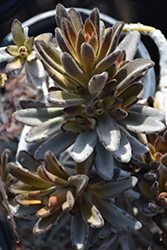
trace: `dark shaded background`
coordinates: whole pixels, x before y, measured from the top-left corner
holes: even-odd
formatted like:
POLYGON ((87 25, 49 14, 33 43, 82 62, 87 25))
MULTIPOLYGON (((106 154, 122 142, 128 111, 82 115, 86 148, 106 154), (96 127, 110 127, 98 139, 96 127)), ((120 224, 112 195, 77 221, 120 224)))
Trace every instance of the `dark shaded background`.
MULTIPOLYGON (((167 0, 64 0, 60 1, 50 0, 0 0, 0 44, 4 37, 10 32, 10 28, 14 18, 18 19, 22 22, 35 15, 45 11, 55 9, 56 4, 60 2, 66 7, 80 7, 92 9, 92 8, 97 7, 101 10, 100 11, 118 20, 122 20, 127 23, 138 22, 148 25, 150 25, 161 30, 167 38, 167 0)), ((145 37, 141 37, 150 53, 153 54, 152 58, 155 62, 158 61, 158 56, 157 49, 153 42, 149 40, 145 37)))

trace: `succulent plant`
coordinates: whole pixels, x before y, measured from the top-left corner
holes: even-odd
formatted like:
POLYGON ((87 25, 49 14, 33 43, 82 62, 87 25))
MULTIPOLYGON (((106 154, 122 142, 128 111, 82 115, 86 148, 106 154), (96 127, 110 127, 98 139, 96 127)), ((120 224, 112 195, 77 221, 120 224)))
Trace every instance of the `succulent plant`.
POLYGON ((56 28, 55 33, 57 47, 39 40, 35 42, 41 60, 50 77, 55 81, 55 86, 50 90, 45 103, 26 102, 22 101, 21 104, 23 110, 14 113, 14 117, 20 122, 32 127, 24 139, 29 143, 41 141, 42 145, 37 149, 35 155, 38 159, 42 159, 46 150, 50 150, 57 156, 67 148, 73 144, 71 155, 76 162, 83 162, 90 156, 95 148, 97 152, 96 168, 100 176, 108 180, 112 179, 113 167, 115 160, 121 162, 129 162, 132 155, 132 151, 139 153, 149 150, 131 135, 131 133, 151 133, 164 130, 165 126, 162 121, 164 120, 164 114, 158 110, 153 108, 144 106, 138 102, 138 97, 143 87, 141 81, 148 69, 154 65, 152 61, 139 58, 132 61, 135 54, 140 37, 138 32, 129 33, 119 44, 119 40, 123 26, 122 22, 116 23, 113 27, 106 30, 104 24, 100 21, 99 12, 97 8, 93 10, 83 24, 80 14, 76 10, 71 9, 67 12, 65 8, 59 3, 56 9, 56 17, 58 28, 56 28), (107 168, 102 167, 104 161, 107 168))
MULTIPOLYGON (((71 228, 71 236, 72 244, 75 249, 83 249, 87 242, 89 231, 89 227, 95 228, 100 228, 104 226, 105 219, 112 225, 122 230, 132 231, 140 228, 141 224, 114 203, 114 198, 135 186, 137 181, 137 177, 129 177, 121 178, 115 176, 112 180, 106 181, 97 176, 96 172, 91 171, 94 158, 92 154, 86 161, 76 164, 76 174, 70 174, 66 169, 50 151, 46 151, 44 158, 45 165, 39 162, 25 151, 20 151, 18 158, 23 167, 23 168, 13 163, 8 163, 8 171, 15 177, 21 181, 11 186, 10 191, 16 196, 15 201, 22 206, 28 206, 28 209, 25 210, 25 214, 35 214, 39 218, 33 229, 34 234, 40 234, 45 232, 51 228, 59 219, 63 214, 68 212, 72 215, 71 228)), ((19 209, 15 215, 19 216, 19 209)))
POLYGON ((18 243, 26 249, 54 249, 56 244, 57 249, 71 249, 70 240, 74 249, 94 250, 99 249, 127 249, 134 250, 149 249, 164 250, 167 246, 167 228, 166 224, 167 212, 167 135, 165 121, 165 114, 154 107, 159 107, 158 99, 150 105, 151 97, 147 102, 142 99, 143 84, 142 80, 154 63, 147 59, 137 58, 136 54, 140 36, 139 32, 135 31, 122 34, 124 23, 120 21, 115 23, 112 27, 105 28, 105 24, 100 19, 99 9, 94 8, 84 22, 80 13, 73 8, 66 10, 62 4, 58 4, 56 8, 56 19, 57 25, 54 38, 49 32, 35 37, 28 37, 28 27, 24 28, 16 18, 11 26, 14 44, 0 49, 0 61, 7 61, 6 73, 0 75, 0 83, 2 87, 12 71, 20 75, 21 70, 28 81, 24 86, 30 82, 44 91, 34 91, 34 96, 30 95, 31 100, 23 100, 23 96, 28 95, 29 89, 24 92, 20 86, 19 78, 15 77, 16 81, 5 84, 6 89, 10 90, 12 96, 2 97, 2 104, 7 110, 6 100, 21 96, 20 105, 21 109, 17 110, 18 104, 13 108, 8 107, 9 116, 15 111, 11 120, 22 123, 6 130, 8 122, 2 122, 0 139, 11 138, 19 137, 22 125, 26 125, 21 135, 17 153, 14 161, 7 164, 7 149, 1 154, 0 165, 1 209, 5 210, 13 221, 13 227, 18 243), (33 245, 28 239, 33 238, 33 245), (18 232, 22 234, 23 243, 18 232), (18 90, 14 91, 17 83, 18 90), (8 197, 4 201, 5 193, 8 197))
POLYGON ((11 72, 15 72, 19 75, 23 68, 24 67, 27 79, 29 82, 34 84, 37 88, 41 88, 41 87, 43 80, 46 76, 46 75, 40 60, 38 58, 36 50, 35 52, 34 41, 37 39, 44 40, 48 43, 52 35, 49 33, 42 34, 35 38, 33 37, 28 37, 28 28, 23 28, 22 25, 19 20, 15 19, 12 24, 11 30, 12 32, 13 40, 15 44, 16 45, 10 45, 4 48, 1 48, 0 59, 0 61, 5 61, 5 60, 9 61, 6 66, 6 71, 7 73, 11 72), (4 50, 5 48, 6 52, 4 50))

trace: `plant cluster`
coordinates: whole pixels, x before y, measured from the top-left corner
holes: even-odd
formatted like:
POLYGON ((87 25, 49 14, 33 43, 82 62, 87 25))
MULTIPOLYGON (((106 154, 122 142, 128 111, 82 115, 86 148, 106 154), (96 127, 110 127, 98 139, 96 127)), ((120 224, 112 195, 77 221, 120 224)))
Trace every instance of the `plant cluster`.
POLYGON ((0 61, 6 60, 5 73, 1 74, 0 80, 1 85, 8 86, 7 75, 14 73, 18 75, 23 74, 26 78, 25 84, 32 87, 20 91, 18 96, 22 97, 19 103, 20 107, 14 108, 12 118, 17 121, 15 126, 25 125, 21 135, 14 130, 12 139, 19 136, 18 148, 14 162, 7 160, 8 150, 3 150, 0 165, 1 208, 12 217, 13 225, 17 238, 17 249, 82 249, 86 250, 103 249, 148 249, 165 250, 167 246, 167 148, 167 136, 165 120, 165 113, 153 107, 154 101, 150 102, 142 99, 142 91, 144 87, 142 80, 149 70, 155 64, 151 60, 135 57, 140 39, 140 33, 136 30, 125 35, 121 33, 125 24, 119 21, 111 27, 106 28, 104 23, 100 19, 99 9, 95 8, 91 11, 88 17, 83 21, 80 13, 72 8, 67 10, 60 3, 56 7, 56 19, 57 25, 54 36, 48 32, 36 37, 28 37, 28 28, 23 28, 21 23, 16 19, 11 26, 14 44, 0 49, 0 61), (34 240, 32 245, 30 237, 34 240))

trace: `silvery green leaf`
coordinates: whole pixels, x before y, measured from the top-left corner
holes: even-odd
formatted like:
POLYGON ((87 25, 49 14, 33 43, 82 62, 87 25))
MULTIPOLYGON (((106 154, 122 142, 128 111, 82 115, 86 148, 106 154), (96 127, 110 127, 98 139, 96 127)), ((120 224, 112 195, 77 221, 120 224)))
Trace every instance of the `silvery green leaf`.
POLYGON ((109 201, 104 199, 99 199, 95 198, 95 202, 97 207, 101 213, 102 215, 107 221, 120 229, 124 230, 129 231, 139 230, 141 227, 142 226, 141 223, 134 218, 125 211, 118 207, 116 205, 109 201))
POLYGON ((97 8, 95 8, 90 12, 89 17, 90 19, 93 23, 95 27, 98 37, 99 37, 100 29, 100 16, 99 9, 97 8))
POLYGON ((121 133, 122 134, 124 134, 127 138, 130 143, 131 147, 133 152, 140 153, 144 153, 148 152, 148 147, 147 147, 138 140, 133 136, 126 130, 122 127, 120 127, 121 133))
POLYGON ((83 218, 88 225, 93 228, 98 228, 103 227, 104 223, 104 221, 99 211, 98 210, 87 197, 84 193, 83 196, 83 200, 81 208, 81 210, 83 218))
POLYGON ((104 148, 102 144, 98 142, 96 145, 96 151, 95 166, 97 172, 103 179, 107 180, 111 180, 113 176, 114 163, 113 158, 113 154, 104 148))
POLYGON ((59 27, 61 27, 61 21, 63 17, 64 17, 70 20, 69 16, 65 8, 62 4, 58 3, 56 6, 56 15, 55 16, 58 28, 59 27))
POLYGON ((50 91, 47 98, 50 103, 54 104, 58 107, 63 107, 76 106, 81 104, 85 102, 85 99, 81 98, 76 95, 62 91, 58 91, 60 90, 56 91, 50 91))
POLYGON ((68 187, 71 185, 68 183, 69 182, 49 172, 44 165, 40 165, 37 170, 38 175, 44 180, 49 183, 51 182, 52 183, 57 186, 64 187, 68 187))
POLYGON ((37 234, 41 234, 49 230, 59 219, 62 215, 63 213, 62 209, 59 209, 59 210, 52 214, 44 218, 40 218, 35 225, 33 229, 33 233, 39 235, 37 234))
POLYGON ((21 23, 18 19, 15 19, 12 24, 11 29, 13 38, 13 42, 14 41, 16 45, 20 47, 20 46, 24 45, 24 43, 26 39, 25 35, 24 30, 21 23))
POLYGON ((165 125, 157 119, 156 119, 153 117, 148 117, 147 115, 138 113, 137 112, 129 111, 128 114, 128 116, 124 119, 120 121, 119 122, 120 125, 133 132, 140 133, 145 133, 149 134, 163 131, 165 129, 165 125))
POLYGON ((40 164, 41 166, 41 162, 34 158, 34 156, 29 154, 27 151, 23 150, 21 152, 20 150, 17 158, 17 159, 20 164, 25 168, 31 171, 34 171, 34 173, 37 169, 40 164))
POLYGON ((118 51, 115 51, 111 53, 107 56, 102 59, 95 67, 92 73, 93 75, 95 74, 99 74, 108 69, 119 57, 121 53, 121 50, 116 50, 118 51))
POLYGON ((81 195, 84 191, 86 188, 88 184, 89 178, 88 176, 80 174, 81 175, 77 175, 71 176, 68 178, 68 182, 75 188, 75 198, 81 195))
POLYGON ((108 28, 104 37, 102 41, 102 43, 100 47, 98 52, 98 56, 97 58, 98 62, 104 58, 108 53, 110 48, 112 36, 112 28, 108 28))
POLYGON ((96 144, 97 139, 97 135, 95 130, 86 130, 79 134, 75 142, 71 153, 71 157, 77 162, 82 162, 86 160, 90 155, 93 151, 96 144))
POLYGON ((11 60, 13 57, 9 54, 6 52, 6 48, 8 47, 1 47, 0 50, 0 63, 6 61, 11 61, 11 60))
POLYGON ((10 72, 16 71, 22 69, 24 65, 25 61, 25 58, 18 57, 14 57, 6 66, 6 71, 7 73, 10 72))
POLYGON ((91 45, 85 42, 83 44, 82 42, 80 55, 81 59, 81 62, 85 73, 91 76, 93 67, 94 66, 95 58, 95 54, 93 49, 91 45))
POLYGON ((45 142, 40 145, 37 149, 35 153, 35 157, 38 159, 43 159, 45 151, 48 150, 49 150, 54 154, 57 156, 65 150, 72 144, 73 144, 78 134, 68 134, 64 132, 59 132, 61 133, 56 134, 51 137, 45 142), (60 143, 57 143, 58 142, 60 143))
POLYGON ((97 129, 97 133, 100 141, 106 149, 112 152, 116 152, 119 148, 121 136, 120 131, 115 121, 108 115, 104 113, 100 116, 99 116, 98 120, 97 129))
POLYGON ((136 105, 132 107, 130 111, 131 111, 141 114, 149 116, 157 120, 161 121, 165 121, 165 117, 164 113, 159 110, 155 108, 150 107, 141 105, 142 104, 136 104, 136 105))
POLYGON ((65 51, 62 55, 61 59, 62 63, 63 66, 68 75, 70 76, 81 84, 81 85, 86 86, 87 86, 87 84, 88 80, 89 80, 87 75, 80 69, 75 61, 71 55, 66 52, 65 51))
POLYGON ((44 68, 40 60, 38 58, 37 60, 29 62, 26 62, 26 67, 28 67, 28 71, 32 73, 36 78, 41 78, 45 77, 45 73, 44 68))
POLYGON ((78 163, 77 162, 75 167, 77 174, 84 174, 89 176, 90 170, 92 169, 95 155, 95 151, 93 151, 93 152, 85 161, 78 163))
POLYGON ((93 76, 90 80, 88 84, 88 89, 91 94, 95 94, 102 90, 104 87, 108 78, 108 73, 106 72, 102 72, 104 73, 93 75, 93 76))
POLYGON ((8 170, 12 175, 20 180, 25 183, 33 186, 34 187, 40 188, 44 189, 50 187, 51 185, 51 184, 41 179, 36 173, 28 171, 29 170, 20 167, 13 163, 8 163, 8 167, 7 165, 8 170))
POLYGON ((82 218, 81 212, 80 210, 72 217, 71 226, 71 235, 72 245, 75 249, 79 250, 83 250, 85 247, 88 240, 89 228, 89 227, 84 221, 82 218))
POLYGON ((61 164, 56 157, 51 151, 46 151, 44 155, 44 159, 46 167, 47 170, 51 173, 61 178, 66 179, 70 176, 70 175, 61 164))
POLYGON ((69 15, 73 25, 74 25, 74 26, 76 30, 76 32, 79 32, 79 30, 83 29, 83 24, 81 14, 79 12, 72 8, 70 8, 68 12, 69 15))
POLYGON ((151 61, 147 59, 138 58, 132 61, 131 61, 120 68, 114 76, 114 80, 115 78, 117 81, 118 87, 118 91, 120 91, 130 84, 130 83, 136 81, 134 80, 138 78, 143 72, 145 72, 150 68, 154 66, 154 62, 151 61))
POLYGON ((64 116, 58 116, 56 117, 51 119, 35 127, 32 127, 26 135, 25 138, 26 142, 33 143, 33 142, 37 142, 41 140, 45 140, 46 139, 54 133, 54 134, 60 132, 61 130, 62 123, 66 120, 66 117, 64 116))
POLYGON ((117 151, 113 153, 114 157, 119 161, 126 163, 128 163, 130 161, 132 154, 131 146, 125 134, 121 133, 120 145, 118 150, 117 151))
POLYGON ((127 61, 131 61, 134 57, 137 51, 138 46, 140 39, 140 33, 137 31, 131 31, 133 32, 129 32, 119 44, 117 48, 117 49, 124 50, 126 53, 126 59, 127 61))
MULTIPOLYGON (((19 106, 20 105, 22 109, 34 108, 38 108, 38 109, 42 108, 46 108, 50 107, 50 105, 46 103, 32 100, 20 100, 19 102, 19 106)), ((58 109, 61 110, 61 108, 58 109)))
POLYGON ((112 37, 112 42, 111 40, 112 45, 110 49, 111 52, 113 52, 116 48, 118 44, 120 37, 124 24, 124 22, 120 21, 116 22, 112 27, 113 34, 112 37))
POLYGON ((32 84, 38 89, 41 89, 43 80, 43 78, 39 78, 33 75, 29 68, 28 63, 30 63, 26 61, 25 64, 25 68, 24 66, 25 70, 25 73, 27 81, 32 84))
POLYGON ((97 182, 93 184, 90 183, 89 188, 94 195, 103 199, 103 198, 108 199, 114 197, 116 197, 122 194, 126 191, 134 187, 138 181, 136 177, 132 176, 133 177, 130 177, 114 179, 110 181, 105 181, 97 182))
POLYGON ((26 125, 33 126, 37 126, 55 117, 61 116, 63 114, 62 109, 54 108, 42 108, 38 109, 34 108, 26 108, 28 109, 19 110, 14 113, 13 116, 16 120, 26 125))
POLYGON ((65 71, 62 66, 61 63, 60 55, 59 55, 58 51, 57 51, 48 44, 43 41, 36 41, 35 44, 39 54, 42 59, 42 60, 44 63, 44 65, 48 64, 49 66, 63 74, 65 74, 65 71))

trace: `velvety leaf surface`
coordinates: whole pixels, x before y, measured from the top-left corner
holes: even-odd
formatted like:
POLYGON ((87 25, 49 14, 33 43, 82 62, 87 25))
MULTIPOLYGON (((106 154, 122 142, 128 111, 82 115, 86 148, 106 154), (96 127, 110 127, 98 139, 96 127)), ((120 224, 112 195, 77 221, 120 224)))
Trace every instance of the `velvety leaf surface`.
POLYGON ((95 166, 97 172, 103 179, 107 180, 111 180, 113 176, 114 161, 113 160, 113 154, 104 148, 102 144, 98 142, 96 145, 96 151, 95 166))
POLYGON ((71 228, 71 238, 73 247, 78 250, 83 250, 86 245, 87 241, 88 241, 89 227, 84 221, 82 218, 81 212, 80 210, 72 217, 71 228))
POLYGON ((97 208, 101 211, 102 216, 109 222, 120 229, 128 231, 132 231, 137 230, 141 228, 141 223, 131 216, 126 212, 115 205, 111 202, 103 199, 103 200, 98 199, 96 198, 95 200, 97 208))
POLYGON ((112 152, 116 152, 119 148, 120 143, 120 139, 121 135, 120 136, 120 131, 116 123, 111 117, 106 114, 104 114, 99 117, 97 127, 97 133, 100 141, 106 149, 112 152))
POLYGON ((42 108, 38 109, 34 108, 26 108, 28 109, 20 110, 16 111, 13 115, 14 118, 18 121, 26 125, 33 126, 37 126, 41 124, 49 119, 59 116, 63 114, 62 109, 58 108, 42 108))
POLYGON ((97 135, 95 130, 85 130, 85 131, 78 135, 78 136, 74 144, 71 154, 72 158, 77 162, 82 162, 88 158, 93 151, 96 144, 97 139, 97 135))
POLYGON ((35 153, 35 157, 38 159, 43 159, 45 151, 48 150, 49 150, 54 154, 57 156, 58 155, 66 149, 72 144, 73 144, 78 134, 68 134, 68 137, 66 133, 62 132, 61 132, 57 134, 56 134, 51 137, 45 142, 40 145, 37 149, 35 153), (59 142, 61 143, 56 143, 59 142))
POLYGON ((125 178, 122 178, 114 179, 110 181, 103 181, 95 183, 96 184, 89 185, 89 188, 93 194, 94 193, 97 196, 103 198, 109 198, 118 196, 122 194, 128 190, 132 188, 136 185, 137 181, 137 178, 135 177, 129 177, 125 178))

